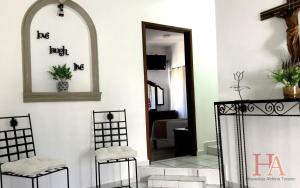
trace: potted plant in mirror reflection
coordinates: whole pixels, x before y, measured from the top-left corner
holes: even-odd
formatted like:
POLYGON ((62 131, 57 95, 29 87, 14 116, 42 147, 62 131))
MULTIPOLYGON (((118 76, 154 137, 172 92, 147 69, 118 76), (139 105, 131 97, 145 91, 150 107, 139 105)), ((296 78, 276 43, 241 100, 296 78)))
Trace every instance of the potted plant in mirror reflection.
POLYGON ((56 85, 58 93, 59 92, 67 92, 69 88, 69 84, 68 81, 71 80, 72 76, 72 73, 70 67, 66 67, 68 66, 65 64, 64 65, 60 65, 54 66, 51 67, 50 71, 47 72, 51 75, 52 79, 57 81, 57 85, 56 85))
POLYGON ((272 78, 273 78, 275 82, 280 83, 284 85, 283 90, 283 92, 284 98, 288 99, 292 99, 299 98, 300 94, 300 90, 298 84, 300 81, 300 69, 296 62, 293 61, 289 58, 282 60, 282 67, 279 69, 273 72, 272 73, 272 78))

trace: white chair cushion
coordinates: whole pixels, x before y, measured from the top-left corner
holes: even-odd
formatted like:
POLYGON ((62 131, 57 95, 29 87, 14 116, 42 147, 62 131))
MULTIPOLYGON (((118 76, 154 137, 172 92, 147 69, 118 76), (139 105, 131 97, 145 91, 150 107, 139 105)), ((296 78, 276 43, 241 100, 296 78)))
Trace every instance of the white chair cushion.
POLYGON ((102 148, 95 151, 97 161, 103 161, 119 159, 123 159, 132 158, 137 156, 137 152, 130 147, 128 146, 112 146, 114 147, 102 148))
POLYGON ((28 158, 19 160, 12 162, 4 163, 1 167, 2 172, 9 172, 21 175, 30 176, 34 176, 43 172, 47 170, 49 170, 57 168, 65 167, 66 165, 65 161, 54 159, 45 159, 34 157, 30 158, 28 158))

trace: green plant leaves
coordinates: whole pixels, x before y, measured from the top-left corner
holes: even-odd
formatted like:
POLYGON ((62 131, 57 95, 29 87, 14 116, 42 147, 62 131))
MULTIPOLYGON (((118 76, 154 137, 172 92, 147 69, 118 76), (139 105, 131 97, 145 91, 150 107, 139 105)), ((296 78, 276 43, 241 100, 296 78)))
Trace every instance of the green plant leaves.
POLYGON ((292 87, 297 85, 300 81, 300 68, 298 67, 292 66, 294 67, 285 67, 284 69, 280 69, 274 72, 272 72, 272 76, 273 78, 276 82, 284 84, 285 86, 292 87))
POLYGON ((61 66, 62 65, 52 66, 49 72, 48 70, 48 72, 52 77, 53 80, 64 81, 71 80, 72 77, 72 73, 69 66, 68 68, 66 64, 63 65, 61 66))

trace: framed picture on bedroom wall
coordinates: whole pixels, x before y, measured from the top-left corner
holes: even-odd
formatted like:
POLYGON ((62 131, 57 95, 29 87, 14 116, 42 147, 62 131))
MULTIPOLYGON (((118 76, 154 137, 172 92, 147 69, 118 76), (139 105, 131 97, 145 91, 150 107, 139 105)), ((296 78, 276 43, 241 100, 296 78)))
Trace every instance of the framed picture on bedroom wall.
POLYGON ((148 93, 149 109, 157 109, 157 105, 158 106, 164 105, 164 89, 160 86, 157 84, 153 82, 148 80, 148 93))
POLYGON ((156 88, 156 96, 157 94, 156 100, 156 104, 159 105, 164 105, 164 89, 161 87, 157 85, 156 88))
POLYGON ((152 82, 148 81, 148 95, 149 109, 151 109, 152 110, 157 108, 156 103, 156 85, 152 82))

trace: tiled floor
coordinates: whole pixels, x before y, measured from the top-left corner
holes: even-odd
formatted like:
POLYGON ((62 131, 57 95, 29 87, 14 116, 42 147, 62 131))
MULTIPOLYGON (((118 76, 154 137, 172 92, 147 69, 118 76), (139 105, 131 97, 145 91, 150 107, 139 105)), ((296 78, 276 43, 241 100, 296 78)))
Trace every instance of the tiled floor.
MULTIPOLYGON (((213 155, 209 155, 205 154, 206 155, 194 156, 188 156, 175 158, 163 160, 152 162, 151 167, 160 167, 165 168, 171 170, 174 168, 194 168, 206 170, 207 169, 218 169, 218 157, 213 155)), ((145 182, 140 182, 139 184, 139 188, 148 188, 146 180, 145 182)), ((118 186, 121 186, 119 185, 121 184, 117 183, 115 184, 105 185, 100 187, 107 188, 118 186)), ((220 187, 211 185, 206 187, 210 188, 210 186, 213 188, 220 187)), ((133 183, 131 187, 134 188, 136 187, 134 183, 133 183)), ((160 174, 156 172, 156 176, 160 174)), ((163 174, 167 174, 165 171, 163 174)))
MULTIPOLYGON (((119 187, 121 186, 120 183, 111 183, 113 184, 109 184, 101 185, 101 188, 106 188, 119 187)), ((148 182, 141 182, 138 184, 138 188, 148 188, 147 183, 148 182)), ((132 183, 131 188, 136 188, 136 184, 134 183, 132 183)), ((123 187, 125 185, 124 183, 123 187)), ((95 187, 94 187, 92 188, 97 188, 95 187)))
MULTIPOLYGON (((148 186, 146 182, 141 182, 140 184, 139 182, 138 188, 147 188, 151 188, 149 187, 148 186)), ((206 186, 206 188, 220 188, 220 186, 218 185, 210 185, 206 186)), ((102 185, 101 188, 109 188, 113 187, 115 185, 110 184, 111 185, 102 185)), ((136 188, 136 186, 134 185, 132 185, 131 188, 136 188)), ((116 185, 115 186, 119 186, 120 185, 116 185)))
POLYGON ((173 148, 159 148, 157 149, 152 149, 152 160, 155 161, 168 159, 176 157, 175 156, 175 149, 173 148))
POLYGON ((195 156, 188 156, 175 158, 157 161, 151 163, 151 166, 156 167, 164 167, 183 168, 196 168, 200 169, 202 168, 217 169, 218 167, 218 160, 217 156, 204 154, 205 155, 195 156))

